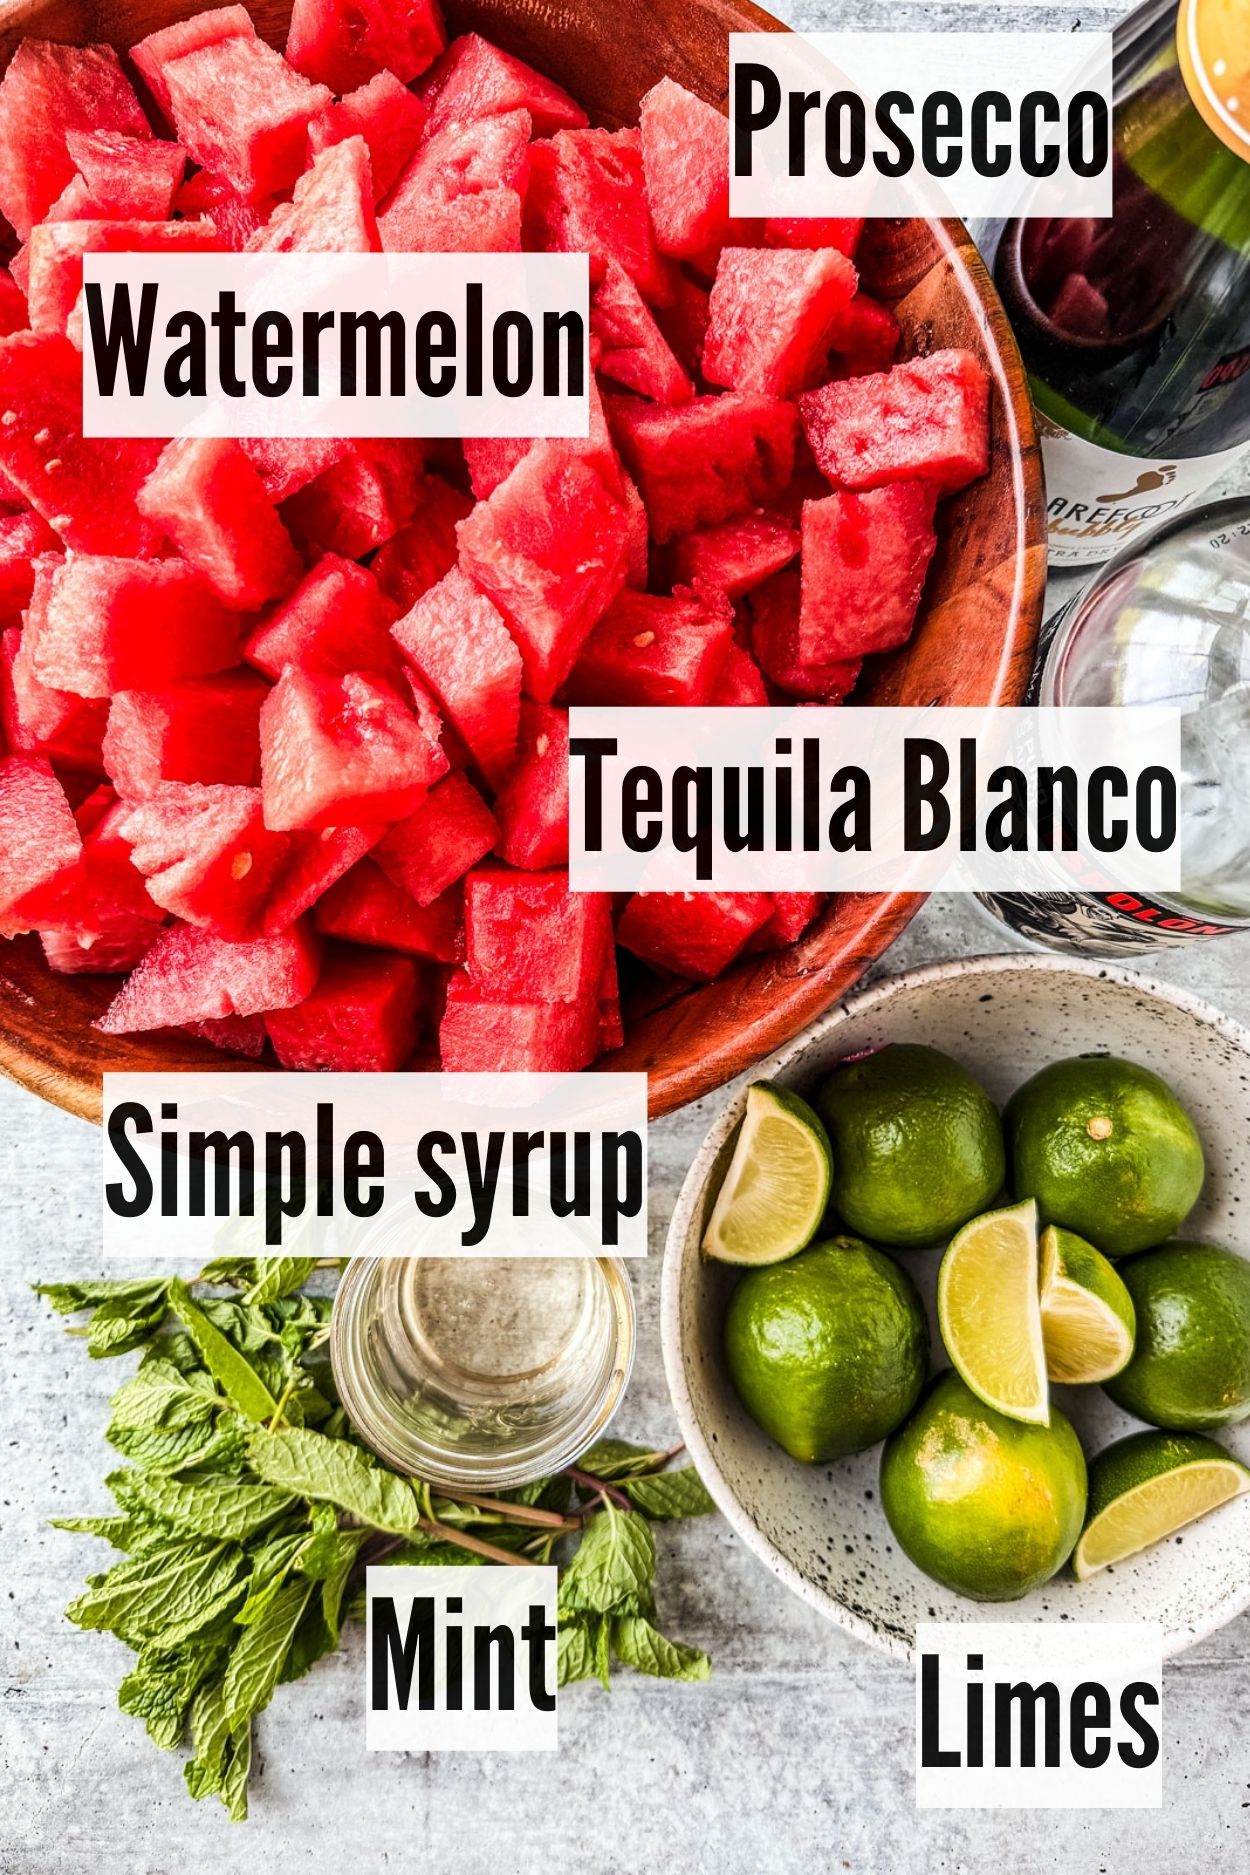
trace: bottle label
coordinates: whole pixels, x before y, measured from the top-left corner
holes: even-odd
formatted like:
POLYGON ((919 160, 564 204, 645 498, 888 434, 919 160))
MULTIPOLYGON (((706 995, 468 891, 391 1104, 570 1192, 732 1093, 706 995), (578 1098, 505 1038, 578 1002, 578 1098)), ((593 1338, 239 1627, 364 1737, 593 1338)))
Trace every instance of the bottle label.
POLYGON ((1039 413, 1048 502, 1048 547, 1051 566, 1089 566, 1105 560, 1146 531, 1188 507, 1242 458, 1250 447, 1250 438, 1220 452, 1187 458, 1150 460, 1109 450, 1062 429, 1039 413))
POLYGON ((1080 954, 1126 956, 1247 930, 1246 924, 1229 924, 1190 914, 1143 894, 1127 892, 1097 893, 1053 893, 1035 894, 977 894, 982 904, 1023 938, 1053 948, 1080 954))

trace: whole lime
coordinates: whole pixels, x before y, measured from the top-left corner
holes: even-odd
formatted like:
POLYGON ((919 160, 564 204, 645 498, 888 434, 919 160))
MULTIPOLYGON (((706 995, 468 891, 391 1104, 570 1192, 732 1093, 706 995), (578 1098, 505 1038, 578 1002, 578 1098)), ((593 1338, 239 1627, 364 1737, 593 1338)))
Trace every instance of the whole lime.
POLYGON ((1122 1371, 1102 1384, 1112 1399, 1125 1410, 1156 1426, 1177 1431, 1206 1431, 1250 1417, 1250 1262, 1226 1249, 1207 1244, 1173 1242, 1132 1257, 1119 1268, 1136 1312, 1137 1330, 1133 1356, 1122 1371))
POLYGON ((1049 1426, 1013 1420, 984 1405, 951 1369, 936 1379, 911 1417, 884 1447, 880 1478, 882 1501, 891 1529, 906 1555, 925 1573, 957 1593, 982 1601, 1015 1600, 1043 1584, 1062 1566, 1080 1536, 1086 1505, 1086 1468, 1083 1452, 1069 1420, 1052 1405, 1049 1426))
POLYGON ((766 1433, 795 1459, 814 1464, 862 1450, 886 1436, 908 1415, 921 1389, 927 1369, 928 1327, 923 1306, 911 1278, 883 1252, 852 1238, 841 1237, 815 1244, 784 1263, 748 1272, 732 1295, 726 1323, 725 1347, 730 1376, 746 1409, 766 1433))
POLYGON ((846 1225, 876 1242, 906 1248, 924 1248, 945 1240, 961 1225, 990 1206, 1002 1188, 1006 1164, 999 1114, 982 1087, 961 1065, 935 1049, 918 1044, 893 1044, 861 1059, 842 1063, 824 1081, 815 1103, 830 1135, 835 1168, 832 1201, 846 1225))
POLYGON ((1197 1200, 1205 1174, 1203 1151, 1192 1121, 1168 1085, 1148 1069, 1115 1057, 1079 1057, 1050 1064, 1018 1089, 1007 1105, 1005 1119, 1014 1195, 1037 1200, 1042 1224, 1059 1224, 1081 1235, 1109 1256, 1126 1255, 1159 1243, 1175 1230, 1197 1200))

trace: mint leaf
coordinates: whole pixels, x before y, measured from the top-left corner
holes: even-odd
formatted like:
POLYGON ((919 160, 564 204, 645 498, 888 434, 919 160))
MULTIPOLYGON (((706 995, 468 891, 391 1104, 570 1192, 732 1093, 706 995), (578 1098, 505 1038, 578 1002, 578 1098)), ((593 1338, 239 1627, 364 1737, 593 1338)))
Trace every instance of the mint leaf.
POLYGON ((147 1342, 158 1329, 166 1311, 165 1300, 162 1296, 149 1304, 144 1304, 132 1299, 119 1297, 103 1302, 95 1309, 86 1332, 87 1349, 92 1358, 110 1358, 131 1351, 147 1342))
POLYGON ((561 1607, 598 1613, 633 1612, 649 1607, 656 1560, 654 1537, 645 1519, 635 1511, 622 1511, 609 1501, 603 1511, 592 1518, 566 1571, 559 1590, 561 1607))
POLYGON ((184 1539, 129 1555, 103 1575, 90 1578, 87 1592, 75 1600, 66 1611, 69 1619, 81 1627, 110 1629, 136 1647, 146 1641, 167 1646, 177 1644, 170 1634, 183 1638, 182 1630, 188 1622, 195 1624, 188 1632, 207 1625, 236 1589, 244 1559, 237 1545, 200 1539, 184 1539))
POLYGON ((199 1686, 221 1665, 229 1646, 227 1635, 220 1631, 208 1637, 197 1639, 180 1648, 166 1651, 146 1648, 140 1653, 137 1664, 122 1681, 117 1698, 121 1710, 142 1719, 149 1735, 160 1749, 173 1749, 182 1742, 188 1709, 199 1686))
POLYGON ((254 1259, 254 1274, 251 1286, 246 1289, 243 1298, 243 1304, 269 1303, 298 1290, 317 1267, 318 1259, 314 1257, 262 1257, 254 1259))
POLYGON ((209 1371, 241 1414, 254 1422, 268 1421, 276 1412, 277 1402, 247 1359, 208 1318, 208 1314, 194 1302, 184 1283, 177 1279, 170 1285, 169 1305, 192 1339, 209 1371))
POLYGON ((223 1698, 226 1720, 234 1729, 266 1706, 272 1696, 297 1627, 314 1592, 311 1584, 301 1579, 284 1587, 261 1619, 245 1629, 228 1662, 223 1679, 223 1698))
POLYGON ((245 1541, 294 1506, 296 1501, 290 1493, 265 1485, 251 1484, 214 1474, 178 1480, 131 1470, 112 1474, 106 1481, 123 1509, 157 1519, 182 1534, 245 1541))
POLYGON ((623 1480, 621 1486, 636 1509, 655 1520, 670 1520, 713 1513, 717 1508, 694 1467, 685 1467, 671 1472, 661 1472, 623 1480))
POLYGON ((407 1536, 418 1528, 422 1505, 414 1484, 373 1464, 363 1451, 344 1442, 307 1429, 291 1429, 273 1433, 257 1430, 252 1436, 248 1455, 253 1469, 261 1479, 312 1500, 332 1504, 373 1528, 407 1536))
POLYGON ((111 1516, 59 1519, 50 1520, 51 1526, 71 1533, 94 1535, 106 1540, 120 1551, 133 1552, 168 1540, 168 1531, 161 1525, 152 1523, 141 1517, 119 1515, 111 1516))
POLYGON ((169 1279, 105 1279, 32 1285, 33 1290, 46 1298, 57 1313, 68 1314, 99 1306, 105 1302, 120 1301, 132 1304, 137 1312, 145 1312, 163 1298, 169 1287, 169 1279))
POLYGON ((607 1482, 655 1470, 666 1462, 670 1454, 613 1438, 606 1438, 599 1441, 582 1454, 576 1468, 607 1482))
POLYGON ((596 1669, 594 1644, 589 1624, 591 1617, 578 1617, 560 1623, 557 1639, 557 1686, 561 1687, 582 1680, 594 1677, 596 1669))
POLYGON ((640 1616, 617 1616, 612 1623, 612 1644, 619 1661, 637 1671, 659 1678, 692 1682, 705 1681, 710 1677, 711 1665, 708 1656, 700 1650, 668 1640, 647 1620, 640 1616))

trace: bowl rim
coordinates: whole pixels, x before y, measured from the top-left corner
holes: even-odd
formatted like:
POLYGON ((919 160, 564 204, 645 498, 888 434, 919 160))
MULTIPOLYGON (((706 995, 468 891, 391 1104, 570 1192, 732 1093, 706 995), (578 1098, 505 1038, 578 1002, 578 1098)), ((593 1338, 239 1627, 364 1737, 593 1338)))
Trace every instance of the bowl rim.
MULTIPOLYGON (((706 1134, 684 1178, 666 1232, 661 1281, 660 1331, 666 1381, 676 1418, 691 1459, 719 1510, 750 1551, 805 1603, 861 1641, 898 1660, 913 1662, 916 1648, 897 1635, 886 1632, 810 1580, 761 1530, 744 1508, 721 1471, 719 1461, 696 1416, 686 1376, 680 1309, 680 1290, 691 1223, 715 1160, 742 1116, 746 1085, 722 1108, 706 1134)), ((1110 982, 1178 1010, 1215 1031, 1250 1058, 1250 1029, 1192 992, 1106 960, 1013 950, 941 960, 881 978, 841 1001, 790 1043, 753 1066, 751 1079, 783 1077, 815 1046, 844 1023, 903 993, 967 975, 996 976, 1020 969, 1110 982)), ((1216 1631, 1250 1606, 1250 1576, 1236 1589, 1183 1632, 1164 1633, 1163 1654, 1168 1659, 1216 1631)))

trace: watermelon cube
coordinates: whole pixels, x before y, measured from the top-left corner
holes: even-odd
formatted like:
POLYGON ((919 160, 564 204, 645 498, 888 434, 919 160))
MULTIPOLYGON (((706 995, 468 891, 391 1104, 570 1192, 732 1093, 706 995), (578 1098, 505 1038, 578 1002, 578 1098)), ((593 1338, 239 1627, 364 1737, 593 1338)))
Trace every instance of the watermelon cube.
POLYGON ((286 669, 264 703, 260 718, 261 762, 266 824, 277 831, 399 819, 415 810, 429 787, 448 768, 445 756, 394 687, 381 677, 359 672, 339 677, 314 675, 292 666, 286 669))
POLYGON ((403 177, 377 219, 384 251, 444 253, 508 253, 522 251, 522 197, 513 187, 490 188, 478 193, 457 194, 448 199, 437 193, 414 190, 400 196, 405 187, 403 177))
POLYGON ((355 670, 378 673, 395 681, 402 675, 402 662, 389 633, 390 613, 371 570, 329 552, 306 573, 292 594, 259 624, 244 643, 244 657, 259 670, 276 680, 289 664, 314 675, 341 677, 355 670))
POLYGON ((32 231, 28 247, 29 270, 27 292, 32 330, 45 333, 68 333, 76 346, 81 346, 81 315, 73 317, 83 286, 83 257, 85 253, 146 252, 161 253, 216 251, 219 245, 211 223, 191 221, 165 221, 78 220, 42 223, 32 231))
POLYGON ((257 37, 238 34, 196 46, 162 65, 162 79, 168 95, 168 112, 180 141, 197 164, 224 177, 241 196, 254 200, 289 190, 305 165, 308 123, 330 103, 330 92, 292 69, 275 50, 257 37))
POLYGON ((136 512, 135 498, 162 449, 159 440, 83 438, 82 433, 82 356, 65 337, 20 333, 0 340, 0 465, 28 501, 68 547, 90 553, 150 554, 160 543, 160 531, 136 512))
POLYGON ((224 438, 181 436, 169 442, 138 496, 140 510, 166 533, 187 561, 227 605, 250 611, 282 595, 298 581, 303 566, 266 493, 259 474, 237 442, 224 438))
POLYGON ((472 983, 484 990, 525 1000, 569 1002, 597 996, 605 958, 613 942, 609 896, 604 893, 571 892, 565 870, 519 871, 490 865, 468 873, 464 886, 467 966, 472 983))
POLYGON ((546 137, 561 129, 585 127, 586 113, 559 85, 474 32, 453 40, 436 64, 424 75, 418 92, 428 110, 431 133, 455 122, 468 123, 522 109, 530 114, 535 136, 546 137))
POLYGON ((521 706, 517 761, 497 793, 494 806, 500 829, 497 852, 510 865, 530 870, 567 866, 569 842, 568 715, 565 709, 524 699, 521 706))
POLYGON ((598 368, 603 375, 657 402, 672 405, 688 402, 694 393, 692 382, 681 366, 630 276, 612 259, 605 263, 604 276, 591 302, 591 331, 602 346, 598 368))
POLYGON ((290 1009, 270 1012, 264 1023, 282 1067, 299 1071, 392 1071, 403 1067, 416 1045, 427 988, 420 964, 405 956, 330 946, 316 986, 302 1002, 290 1009))
POLYGON ((371 858, 364 858, 317 900, 313 915, 318 929, 327 935, 428 958, 440 963, 457 964, 464 959, 464 921, 463 892, 457 883, 426 907, 419 906, 404 890, 393 882, 371 858))
POLYGON ((837 377, 856 377, 888 370, 894 359, 900 339, 900 328, 891 310, 863 292, 857 292, 845 309, 836 319, 830 337, 837 377))
POLYGON ((759 239, 759 224, 733 219, 729 213, 729 125, 719 110, 666 76, 643 97, 640 108, 641 143, 648 197, 658 245, 665 254, 707 264, 732 237, 745 246, 759 239))
POLYGON ((249 672, 235 671, 187 680, 163 690, 122 690, 109 703, 102 755, 104 769, 119 794, 130 801, 144 798, 163 782, 204 782, 252 786, 259 781, 259 713, 268 691, 263 680, 249 672))
POLYGON ((833 248, 810 251, 728 247, 722 250, 710 296, 710 316, 703 353, 703 373, 710 382, 738 390, 789 399, 821 380, 835 322, 846 311, 857 286, 854 266, 833 248))
POLYGON ((930 483, 897 482, 863 493, 842 492, 804 504, 802 524, 801 605, 798 641, 799 659, 806 664, 825 664, 857 658, 901 644, 910 636, 936 537, 933 528, 935 496, 930 483))
POLYGON ((299 1003, 314 987, 320 970, 321 946, 316 934, 302 925, 276 936, 231 943, 193 926, 178 924, 166 927, 95 1026, 108 1035, 182 1026, 194 1022, 263 1013, 299 1003))
POLYGON ((486 500, 528 453, 535 438, 492 437, 488 438, 465 438, 462 445, 473 494, 479 501, 486 500))
POLYGON ((636 893, 627 902, 617 929, 617 942, 650 966, 697 980, 709 980, 720 974, 744 948, 750 938, 768 921, 773 909, 770 895, 756 892, 636 893))
POLYGON ((185 154, 178 144, 112 130, 68 131, 65 144, 91 199, 93 212, 101 218, 159 222, 168 220, 185 170, 185 154))
POLYGON ((631 478, 622 471, 620 479, 628 529, 626 549, 626 584, 633 589, 641 591, 646 589, 650 575, 651 542, 646 508, 639 490, 631 478))
POLYGON ((370 568, 383 594, 399 614, 407 611, 455 566, 458 555, 456 527, 474 505, 468 496, 438 475, 429 473, 420 484, 415 518, 378 549, 370 568))
POLYGON ((830 704, 842 701, 858 679, 862 662, 859 658, 821 663, 802 661, 799 646, 801 588, 799 571, 788 568, 767 581, 749 596, 751 650, 765 676, 787 694, 830 704))
POLYGON ((230 1016, 182 1024, 185 1032, 207 1042, 221 1051, 258 1061, 264 1054, 268 1039, 264 1018, 260 1016, 230 1016))
POLYGON ((644 498, 654 540, 661 544, 695 529, 723 522, 773 499, 788 482, 793 471, 797 413, 793 405, 754 393, 698 397, 684 406, 669 408, 623 399, 608 399, 608 414, 619 449, 644 498))
POLYGON ((286 854, 286 835, 268 830, 263 820, 261 790, 249 787, 162 782, 141 802, 132 806, 119 826, 120 835, 131 844, 133 865, 147 878, 149 894, 155 904, 186 921, 225 939, 240 940, 256 934, 263 902, 286 854))
POLYGON ((144 879, 132 863, 130 846, 118 830, 127 810, 117 803, 111 789, 101 787, 81 805, 75 817, 83 840, 80 857, 28 900, 39 924, 41 941, 49 967, 60 974, 113 973, 132 969, 156 940, 164 915, 149 897, 144 879))
POLYGON ((0 934, 9 935, 30 928, 21 911, 23 899, 47 885, 63 869, 74 866, 81 854, 81 837, 62 785, 45 759, 18 754, 0 756, 0 934))
POLYGON ((677 270, 674 275, 674 294, 671 305, 656 309, 657 323, 685 370, 695 379, 701 374, 702 353, 710 312, 710 296, 707 288, 684 271, 677 270))
POLYGON ((150 34, 131 48, 129 56, 166 117, 170 115, 170 94, 165 78, 165 68, 176 58, 231 37, 253 40, 256 35, 252 20, 244 5, 229 5, 204 11, 150 34))
POLYGON ((14 626, 5 630, 0 641, 0 715, 4 742, 11 752, 44 756, 66 767, 98 773, 101 762, 101 745, 108 708, 106 700, 90 700, 46 686, 35 673, 29 648, 23 649, 21 628, 14 626))
POLYGON ((734 638, 730 606, 683 591, 667 597, 627 589, 621 593, 588 637, 568 682, 568 700, 574 704, 636 707, 711 704, 715 685, 734 638))
POLYGON ((522 671, 521 656, 497 608, 455 567, 392 627, 394 639, 421 679, 427 684, 487 780, 495 783, 509 768, 516 744, 522 671))
POLYGON ((339 94, 353 90, 384 69, 406 84, 426 70, 446 45, 445 35, 438 0, 294 0, 286 44, 286 58, 291 66, 339 94))
POLYGON ((558 131, 552 138, 533 143, 530 153, 530 183, 524 206, 525 246, 539 251, 589 253, 591 285, 602 282, 608 260, 615 260, 635 283, 645 300, 654 305, 666 304, 673 296, 671 270, 657 248, 644 182, 641 140, 636 128, 610 132, 598 127, 558 131))
POLYGON ((500 832, 496 819, 470 781, 461 773, 450 773, 437 783, 414 813, 393 827, 374 850, 374 859, 388 877, 410 895, 419 906, 429 905, 492 850, 500 832))
POLYGON ((273 437, 241 439, 241 447, 258 472, 270 501, 278 506, 354 450, 352 440, 345 438, 273 437))
POLYGON ((25 631, 34 671, 44 684, 91 698, 146 686, 163 687, 182 678, 223 670, 238 662, 238 616, 225 609, 190 566, 176 560, 151 561, 81 554, 40 557, 25 631))
POLYGON ((263 915, 263 928, 267 935, 287 929, 360 860, 364 858, 385 832, 384 822, 358 827, 331 827, 313 831, 296 830, 290 834, 286 860, 273 885, 263 915))
POLYGON ((380 438, 359 442, 282 505, 282 517, 297 543, 310 555, 329 551, 348 559, 359 559, 393 536, 414 517, 422 492, 422 454, 420 444, 409 438, 380 438))
POLYGON ((427 120, 426 105, 390 72, 384 70, 328 107, 309 123, 309 147, 314 156, 349 139, 362 136, 368 149, 375 202, 384 199, 407 166, 419 142, 427 120))
POLYGON ((8 270, 0 267, 0 336, 6 336, 29 328, 28 309, 24 293, 8 270))
POLYGON ((770 918, 749 941, 746 950, 753 952, 779 948, 796 942, 816 917, 824 904, 826 895, 821 892, 795 892, 771 893, 773 908, 770 918))
POLYGON ((531 120, 527 111, 517 110, 476 123, 451 122, 422 141, 378 215, 382 244, 389 251, 437 251, 436 239, 459 230, 464 237, 448 243, 445 251, 469 250, 468 242, 485 236, 490 244, 481 251, 508 250, 515 245, 511 239, 529 177, 531 120), (502 238, 493 237, 491 231, 497 221, 502 238))
POLYGON ((730 646, 725 660, 720 669, 707 700, 710 706, 723 707, 766 707, 770 701, 760 668, 748 650, 734 641, 730 646))
POLYGON ((688 534, 675 541, 668 552, 668 569, 672 583, 686 585, 708 595, 719 595, 736 600, 788 564, 799 551, 800 535, 784 516, 761 508, 733 520, 688 534))
POLYGON ((356 136, 335 144, 314 158, 311 166, 296 182, 291 202, 279 202, 263 227, 257 230, 245 244, 245 252, 290 252, 295 251, 361 253, 381 250, 374 208, 375 193, 368 147, 362 137, 356 136))
POLYGON ((81 974, 104 975, 125 973, 133 969, 157 940, 161 927, 148 920, 122 915, 108 921, 106 929, 96 932, 83 932, 62 928, 40 928, 38 936, 47 966, 56 974, 81 974))
POLYGON ((0 82, 0 209, 23 241, 74 177, 75 164, 65 142, 68 132, 113 130, 135 138, 151 137, 151 129, 113 48, 106 45, 77 47, 36 39, 21 40, 0 82))
POLYGON ((450 980, 439 1035, 442 1066, 447 1072, 574 1072, 589 1065, 601 1050, 600 1012, 597 998, 589 995, 564 1002, 519 999, 473 983, 465 972, 456 972, 450 980))
POLYGON ((764 238, 766 245, 777 248, 806 249, 834 248, 853 260, 864 228, 864 218, 808 217, 779 218, 769 217, 764 224, 764 238))
POLYGON ((244 196, 225 178, 206 170, 199 170, 180 186, 174 201, 175 211, 188 218, 204 218, 211 221, 219 246, 226 251, 241 251, 254 233, 263 226, 280 198, 269 196, 254 201, 244 196))
POLYGON ((863 489, 905 479, 927 479, 943 494, 955 491, 986 472, 989 460, 989 380, 978 360, 966 351, 951 349, 907 361, 887 372, 825 385, 800 398, 800 410, 809 445, 819 467, 834 486, 863 489))
POLYGON ((624 506, 591 464, 552 441, 537 443, 507 479, 459 525, 460 566, 493 601, 508 622, 520 649, 527 693, 541 701, 549 700, 568 674, 589 631, 625 582, 630 528, 624 506))

